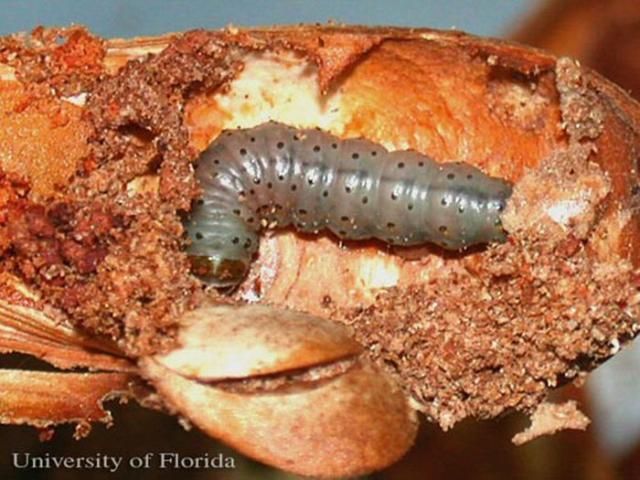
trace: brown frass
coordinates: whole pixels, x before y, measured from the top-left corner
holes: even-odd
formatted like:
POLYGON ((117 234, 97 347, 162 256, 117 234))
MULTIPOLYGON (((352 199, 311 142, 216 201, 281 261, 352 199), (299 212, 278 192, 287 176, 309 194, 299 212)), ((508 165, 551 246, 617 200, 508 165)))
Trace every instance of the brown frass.
MULTIPOLYGON (((127 353, 135 355, 154 352, 171 344, 176 317, 195 304, 200 285, 191 275, 183 252, 182 227, 178 211, 188 206, 197 191, 191 167, 195 153, 188 144, 188 134, 183 123, 184 102, 198 91, 216 88, 235 75, 241 64, 236 58, 239 51, 208 35, 195 33, 181 37, 158 55, 130 62, 111 77, 100 71, 100 81, 84 83, 89 88, 85 116, 92 126, 91 153, 78 167, 77 175, 55 198, 40 204, 25 197, 9 204, 4 225, 9 245, 2 260, 2 267, 18 274, 37 289, 54 305, 66 312, 75 323, 89 331, 113 337, 127 353), (132 196, 127 189, 130 182, 141 175, 157 173, 160 179, 160 192, 141 192, 132 196)), ((40 64, 43 57, 54 55, 60 47, 55 41, 39 48, 37 54, 27 55, 29 42, 13 39, 4 43, 2 53, 11 56, 9 50, 23 59, 19 71, 31 71, 30 62, 40 64)), ((65 76, 70 83, 76 82, 74 76, 65 76)), ((68 91, 61 82, 58 91, 68 91)), ((37 82, 39 78, 24 77, 37 82)))

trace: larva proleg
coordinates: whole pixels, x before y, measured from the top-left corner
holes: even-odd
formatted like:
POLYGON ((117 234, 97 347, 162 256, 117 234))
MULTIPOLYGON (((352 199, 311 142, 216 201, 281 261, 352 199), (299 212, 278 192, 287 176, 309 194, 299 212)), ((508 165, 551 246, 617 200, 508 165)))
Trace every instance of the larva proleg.
POLYGON ((263 226, 284 227, 291 225, 298 231, 316 233, 326 228, 342 239, 356 240, 375 238, 394 245, 406 246, 433 243, 450 250, 462 250, 473 245, 504 241, 506 236, 499 219, 513 188, 509 182, 489 176, 467 163, 439 163, 414 151, 388 151, 380 145, 364 139, 341 139, 317 129, 300 130, 273 121, 253 128, 225 131, 203 152, 196 165, 196 176, 204 194, 194 205, 185 226, 191 241, 188 252, 195 273, 216 286, 236 285, 242 280, 258 247, 258 232, 263 226))

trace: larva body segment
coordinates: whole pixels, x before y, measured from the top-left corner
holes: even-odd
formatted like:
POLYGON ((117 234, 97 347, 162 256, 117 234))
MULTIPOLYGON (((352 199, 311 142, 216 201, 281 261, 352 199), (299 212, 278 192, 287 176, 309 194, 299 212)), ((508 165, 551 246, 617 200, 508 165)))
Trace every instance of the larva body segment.
POLYGON ((203 190, 203 196, 194 206, 186 225, 191 242, 188 251, 195 273, 217 286, 235 285, 242 280, 258 247, 258 233, 261 227, 284 227, 293 225, 298 231, 316 233, 326 228, 342 239, 356 240, 376 238, 391 244, 408 246, 431 242, 451 250, 460 250, 472 245, 505 241, 505 234, 499 219, 511 192, 511 185, 504 180, 488 176, 473 166, 462 163, 439 163, 414 151, 389 152, 381 146, 365 139, 341 139, 320 130, 301 130, 271 121, 254 128, 225 131, 203 152, 196 167, 196 177, 203 190))

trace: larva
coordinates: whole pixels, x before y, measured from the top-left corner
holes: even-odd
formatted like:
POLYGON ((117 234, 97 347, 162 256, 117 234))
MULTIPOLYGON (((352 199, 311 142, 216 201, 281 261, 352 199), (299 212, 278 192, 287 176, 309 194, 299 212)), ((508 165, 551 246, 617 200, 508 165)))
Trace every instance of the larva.
POLYGON ((185 225, 191 242, 188 251, 194 273, 216 286, 236 285, 242 280, 258 247, 258 232, 263 227, 284 227, 292 225, 299 231, 313 233, 328 229, 341 239, 357 240, 375 238, 391 244, 407 246, 431 242, 450 250, 463 250, 471 245, 505 241, 500 216, 513 189, 508 181, 486 175, 473 166, 463 163, 438 163, 426 156, 410 150, 389 152, 381 146, 365 139, 341 139, 318 129, 300 130, 273 121, 253 128, 224 131, 199 157, 195 173, 204 195, 195 203, 185 225))

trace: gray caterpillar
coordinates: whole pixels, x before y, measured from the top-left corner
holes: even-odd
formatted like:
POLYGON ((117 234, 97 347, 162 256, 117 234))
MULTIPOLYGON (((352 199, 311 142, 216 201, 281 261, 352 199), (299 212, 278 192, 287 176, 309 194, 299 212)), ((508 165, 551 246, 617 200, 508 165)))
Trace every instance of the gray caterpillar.
POLYGON ((362 139, 341 139, 318 129, 298 129, 271 121, 254 128, 224 131, 202 154, 197 163, 195 174, 204 194, 195 204, 185 224, 191 242, 188 250, 193 272, 215 286, 234 286, 242 280, 258 247, 258 231, 263 227, 284 227, 292 225, 300 232, 316 233, 326 228, 342 239, 355 240, 375 238, 394 245, 410 246, 430 242, 450 250, 463 250, 472 245, 505 241, 506 236, 499 218, 512 191, 511 183, 489 176, 467 163, 438 163, 426 156, 410 150, 390 152, 378 144, 362 139))

